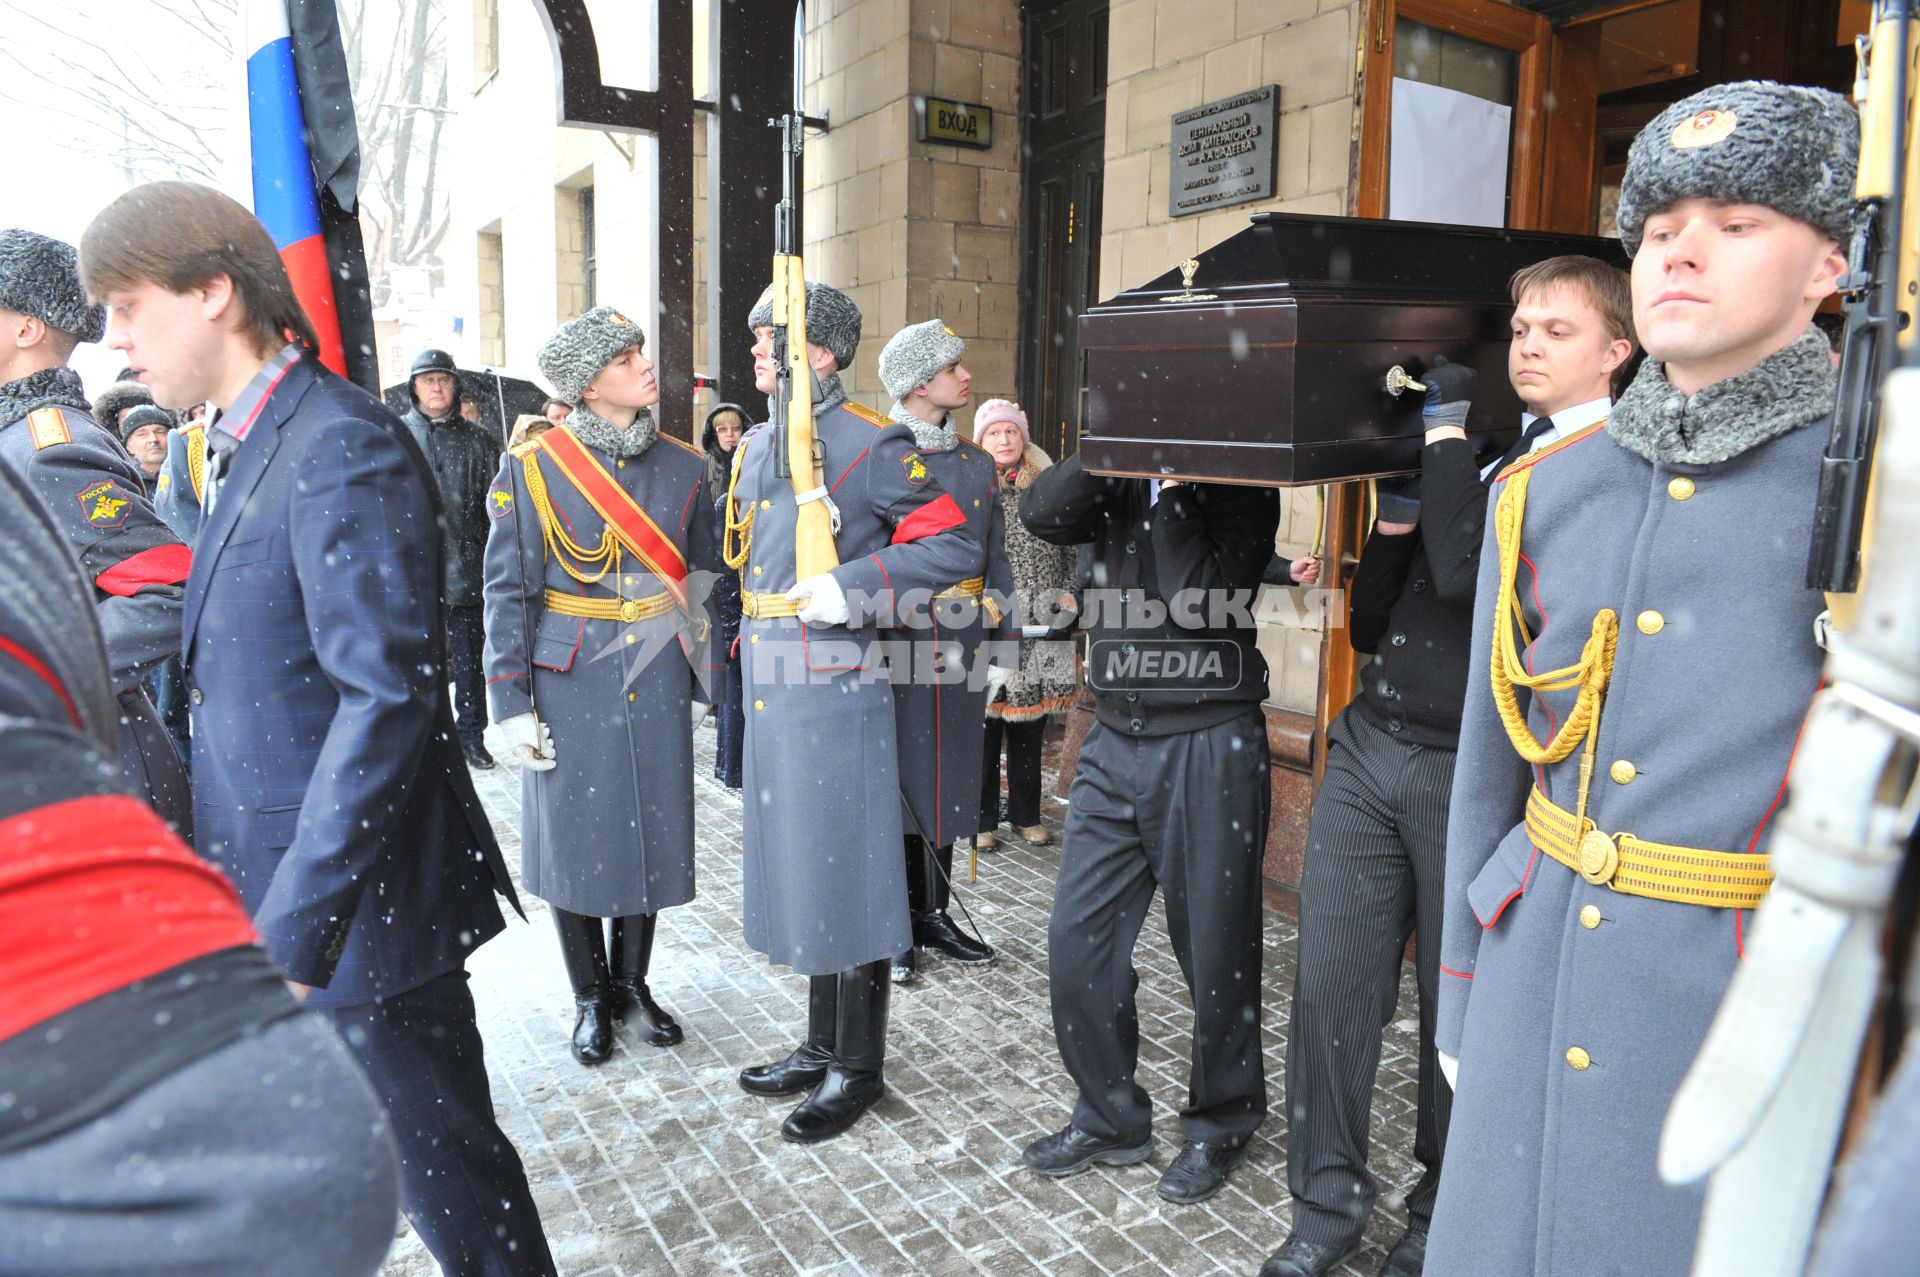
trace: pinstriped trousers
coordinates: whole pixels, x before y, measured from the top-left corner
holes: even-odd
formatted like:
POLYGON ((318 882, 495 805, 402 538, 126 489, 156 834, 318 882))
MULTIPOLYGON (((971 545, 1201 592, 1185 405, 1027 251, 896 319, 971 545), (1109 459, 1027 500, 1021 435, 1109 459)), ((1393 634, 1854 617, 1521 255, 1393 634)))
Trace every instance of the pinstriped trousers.
POLYGON ((1285 1069, 1288 1114, 1288 1182, 1294 1203, 1293 1235, 1334 1245, 1358 1239, 1376 1202, 1377 1186, 1367 1170, 1370 1108, 1385 1027, 1394 1013, 1408 935, 1419 934, 1416 968, 1419 996, 1419 1092, 1414 1152, 1425 1172, 1407 1194, 1408 1211, 1419 1226, 1432 1217, 1452 1096, 1437 1068, 1433 1046, 1446 833, 1455 750, 1408 742, 1370 723, 1352 706, 1329 727, 1326 769, 1312 814, 1300 894, 1299 950, 1285 1069))

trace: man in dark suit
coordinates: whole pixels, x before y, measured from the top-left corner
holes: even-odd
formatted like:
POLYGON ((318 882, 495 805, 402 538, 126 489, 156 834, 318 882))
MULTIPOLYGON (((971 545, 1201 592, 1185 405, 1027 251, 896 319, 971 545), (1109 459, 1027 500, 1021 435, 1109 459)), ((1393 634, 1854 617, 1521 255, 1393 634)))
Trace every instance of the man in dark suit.
POLYGON ((1292 1236, 1260 1269, 1261 1277, 1319 1277, 1338 1268, 1358 1248, 1377 1193, 1367 1163, 1370 1105, 1385 1023, 1394 1013, 1406 940, 1418 935, 1419 1041, 1415 1154, 1424 1174, 1407 1192, 1408 1227, 1381 1269, 1381 1277, 1419 1277, 1451 1110, 1451 1089, 1440 1078, 1434 1040, 1446 830, 1467 673, 1475 588, 1487 507, 1487 480, 1508 462, 1606 418, 1611 380, 1632 354, 1631 306, 1625 272, 1594 258, 1565 255, 1525 268, 1513 277, 1509 377, 1525 408, 1520 439, 1492 462, 1476 457, 1463 428, 1476 383, 1471 369, 1438 361, 1429 373, 1421 473, 1379 483, 1379 511, 1351 585, 1348 636, 1355 650, 1371 654, 1359 697, 1328 726, 1325 776, 1315 800, 1300 891, 1299 958, 1287 1050, 1288 1178, 1294 1206, 1292 1236))
POLYGON ((108 304, 112 341, 164 406, 210 400, 222 413, 208 428, 203 514, 182 629, 193 718, 195 813, 203 822, 198 848, 232 877, 273 960, 310 1006, 332 1018, 388 1107, 402 1153, 403 1208, 447 1274, 551 1274, 554 1270, 519 1158, 495 1122, 464 963, 468 952, 503 927, 494 892, 514 898, 505 867, 462 760, 445 689, 437 501, 425 461, 402 424, 366 393, 324 371, 310 353, 318 345, 267 233, 245 208, 208 188, 170 181, 136 188, 107 207, 85 233, 81 267, 90 292, 108 304))

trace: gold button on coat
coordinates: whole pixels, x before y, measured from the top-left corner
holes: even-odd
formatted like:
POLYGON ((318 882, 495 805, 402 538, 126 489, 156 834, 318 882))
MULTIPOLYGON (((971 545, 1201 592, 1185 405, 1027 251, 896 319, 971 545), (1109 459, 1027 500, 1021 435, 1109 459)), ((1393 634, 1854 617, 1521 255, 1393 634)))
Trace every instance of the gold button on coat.
POLYGON ((630 703, 635 702, 637 698, 637 694, 629 691, 627 698, 630 703))
POLYGON ((760 700, 756 700, 754 703, 754 707, 756 711, 764 710, 764 702, 760 700))
POLYGON ((1671 498, 1678 501, 1688 500, 1696 492, 1696 485, 1693 479, 1683 476, 1672 478, 1668 485, 1668 491, 1671 498))
POLYGON ((1614 762, 1610 769, 1610 775, 1615 782, 1622 785, 1630 784, 1637 777, 1637 770, 1634 764, 1627 760, 1622 759, 1614 762))
POLYGON ((757 644, 759 640, 759 635, 755 634, 749 637, 749 644, 757 644))
POLYGON ((770 509, 772 504, 770 499, 763 499, 760 504, 762 509, 770 509))
POLYGON ((1585 1071, 1591 1066, 1591 1059, 1588 1053, 1582 1048, 1575 1046, 1568 1049, 1565 1055, 1566 1061, 1570 1067, 1576 1071, 1585 1071))
POLYGON ((1637 627, 1642 633, 1651 636, 1663 631, 1665 620, 1661 613, 1656 610, 1649 609, 1640 613, 1636 620, 1637 627))
POLYGON ((1598 907, 1590 904, 1582 908, 1579 915, 1580 922, 1584 928, 1591 930, 1596 929, 1602 920, 1602 914, 1598 907))

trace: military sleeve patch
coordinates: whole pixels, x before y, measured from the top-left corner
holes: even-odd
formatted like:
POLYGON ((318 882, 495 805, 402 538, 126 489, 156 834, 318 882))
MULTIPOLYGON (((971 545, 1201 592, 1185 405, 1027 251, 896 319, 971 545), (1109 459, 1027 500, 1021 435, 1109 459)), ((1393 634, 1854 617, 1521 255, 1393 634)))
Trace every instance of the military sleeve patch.
POLYGON ((496 519, 504 517, 513 510, 513 495, 509 488, 502 486, 495 486, 490 490, 488 498, 488 509, 491 516, 496 519))
POLYGON ((108 480, 89 485, 76 495, 89 525, 103 528, 118 527, 125 523, 133 504, 131 498, 112 481, 108 480))
POLYGON ((923 486, 929 481, 930 475, 923 459, 917 452, 907 452, 900 457, 907 484, 917 487, 923 486))

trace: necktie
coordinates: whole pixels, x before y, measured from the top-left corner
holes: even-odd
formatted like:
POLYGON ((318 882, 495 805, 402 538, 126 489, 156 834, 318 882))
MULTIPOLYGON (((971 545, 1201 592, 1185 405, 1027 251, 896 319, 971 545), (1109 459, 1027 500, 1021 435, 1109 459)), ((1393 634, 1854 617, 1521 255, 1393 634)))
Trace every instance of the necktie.
POLYGON ((1534 442, 1553 428, 1553 421, 1551 417, 1538 417, 1527 427, 1520 438, 1504 452, 1489 473, 1489 477, 1498 474, 1516 460, 1528 454, 1534 442))

